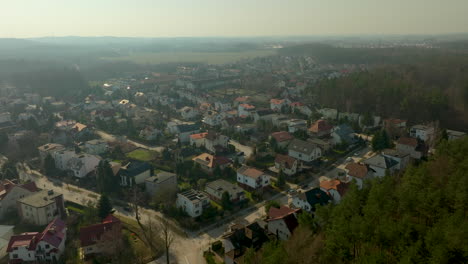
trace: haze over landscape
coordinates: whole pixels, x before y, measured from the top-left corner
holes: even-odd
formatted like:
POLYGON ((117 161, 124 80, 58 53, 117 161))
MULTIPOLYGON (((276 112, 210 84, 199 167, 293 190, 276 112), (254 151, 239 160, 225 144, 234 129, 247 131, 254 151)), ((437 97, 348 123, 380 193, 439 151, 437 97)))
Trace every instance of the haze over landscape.
POLYGON ((253 0, 157 0, 39 1, 13 0, 0 3, 0 264, 105 264, 262 264, 411 263, 468 264, 468 23, 467 0, 356 0, 253 0))
POLYGON ((91 0, 73 1, 47 0, 37 1, 16 0, 18 1, 3 1, 0 22, 0 37, 9 38, 23 38, 53 36, 108 36, 131 37, 167 37, 258 36, 319 35, 349 35, 416 34, 441 34, 466 32, 468 25, 466 13, 468 3, 463 0, 453 0, 449 2, 441 0, 414 0, 410 1, 400 0, 362 0, 358 2, 342 0, 331 1, 313 0, 258 0, 254 1, 178 0, 171 1, 155 0, 107 0, 95 1, 91 0))

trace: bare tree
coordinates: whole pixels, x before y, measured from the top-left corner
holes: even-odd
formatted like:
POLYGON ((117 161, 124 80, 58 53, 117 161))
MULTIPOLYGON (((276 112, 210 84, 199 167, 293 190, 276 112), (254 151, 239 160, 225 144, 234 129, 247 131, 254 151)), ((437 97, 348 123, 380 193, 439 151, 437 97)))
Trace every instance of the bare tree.
POLYGON ((169 223, 166 219, 162 218, 160 224, 159 224, 161 232, 160 231, 160 236, 164 244, 166 256, 166 263, 169 264, 170 264, 169 255, 169 251, 172 244, 174 240, 174 236, 171 230, 170 229, 169 223))

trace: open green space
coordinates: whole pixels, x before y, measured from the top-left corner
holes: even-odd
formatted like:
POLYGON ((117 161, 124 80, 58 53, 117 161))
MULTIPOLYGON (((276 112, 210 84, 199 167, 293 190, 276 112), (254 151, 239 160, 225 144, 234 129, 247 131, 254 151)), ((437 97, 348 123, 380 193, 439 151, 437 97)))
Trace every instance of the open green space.
POLYGON ((150 161, 156 158, 157 157, 157 153, 153 151, 142 149, 137 149, 135 150, 130 152, 126 154, 127 157, 131 159, 142 161, 150 161))

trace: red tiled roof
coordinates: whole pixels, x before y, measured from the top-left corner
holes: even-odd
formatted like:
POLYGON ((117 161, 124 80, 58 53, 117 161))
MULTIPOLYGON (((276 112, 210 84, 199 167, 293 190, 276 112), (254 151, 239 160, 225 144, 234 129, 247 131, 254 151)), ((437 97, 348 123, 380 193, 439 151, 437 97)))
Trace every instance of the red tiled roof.
POLYGON ((207 132, 203 132, 203 133, 194 134, 190 135, 190 138, 196 140, 196 139, 200 139, 205 138, 208 134, 207 132))
MULTIPOLYGON (((111 231, 115 228, 121 228, 120 223, 121 223, 119 219, 111 215, 109 215, 104 219, 102 223, 89 226, 81 228, 79 237, 82 247, 89 246, 95 244, 99 241, 102 241, 103 235, 107 232, 111 231)), ((114 239, 111 235, 108 239, 114 239)))
POLYGON ((248 104, 243 104, 239 105, 246 109, 255 109, 255 106, 248 104))
POLYGON ((366 166, 362 164, 355 163, 351 163, 345 166, 347 167, 344 167, 348 170, 348 174, 351 176, 363 179, 367 174, 368 170, 366 166))
POLYGON ((277 220, 277 219, 281 219, 291 214, 293 214, 299 211, 301 209, 293 209, 286 206, 281 206, 280 208, 272 207, 274 206, 270 207, 268 214, 268 221, 277 220))
POLYGON ((418 142, 416 138, 402 137, 398 139, 397 143, 399 144, 411 146, 415 148, 418 146, 418 142))
POLYGON ((294 138, 289 132, 283 131, 279 131, 281 132, 275 132, 270 135, 278 142, 281 142, 291 140, 294 138))
POLYGON ((284 99, 270 99, 270 103, 278 105, 283 103, 284 101, 284 99))
POLYGON ((406 120, 391 118, 389 119, 385 119, 384 122, 386 125, 391 125, 389 124, 396 125, 397 125, 407 122, 406 120))
POLYGON ((38 234, 37 232, 33 232, 31 233, 23 233, 19 235, 15 235, 11 236, 6 252, 11 253, 14 247, 28 247, 26 248, 31 249, 35 248, 35 238, 38 234))
POLYGON ((343 194, 347 192, 349 185, 349 183, 345 183, 339 180, 327 180, 329 181, 324 181, 320 182, 320 187, 328 191, 332 189, 334 189, 340 193, 340 195, 345 195, 343 194))
POLYGON ((293 107, 303 106, 304 104, 300 102, 293 102, 289 105, 293 107))
POLYGON ((275 159, 275 163, 276 163, 280 164, 286 168, 291 169, 294 164, 296 161, 297 160, 287 155, 277 154, 275 159))
POLYGON ((238 97, 233 101, 240 102, 244 102, 248 101, 249 97, 247 96, 240 96, 242 97, 238 97))
POLYGON ((30 182, 26 183, 20 186, 21 187, 31 192, 35 192, 39 191, 39 190, 36 185, 35 182, 30 182))
POLYGON ((202 164, 210 168, 214 168, 214 167, 223 165, 231 163, 231 162, 228 158, 220 156, 214 156, 210 154, 206 153, 203 153, 198 156, 194 157, 192 160, 195 162, 202 164))
POLYGON ((334 127, 327 122, 328 121, 322 120, 318 120, 309 128, 309 132, 310 131, 314 133, 317 133, 330 131, 330 130, 334 127))
POLYGON ((44 230, 44 231, 40 233, 39 241, 44 241, 53 246, 57 249, 65 237, 65 226, 66 228, 65 222, 64 222, 58 218, 55 218, 44 230))
POLYGON ((265 173, 255 168, 247 166, 241 166, 243 167, 239 168, 237 172, 245 176, 252 178, 257 178, 264 174, 265 173))

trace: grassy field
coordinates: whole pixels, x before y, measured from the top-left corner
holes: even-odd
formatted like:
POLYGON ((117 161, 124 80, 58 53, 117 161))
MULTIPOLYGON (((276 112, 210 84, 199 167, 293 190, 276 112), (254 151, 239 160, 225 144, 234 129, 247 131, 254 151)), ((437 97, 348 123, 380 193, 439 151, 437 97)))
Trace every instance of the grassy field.
POLYGON ((233 52, 163 52, 153 53, 149 52, 141 53, 135 53, 131 55, 118 57, 104 57, 100 59, 114 61, 129 61, 140 64, 154 64, 167 63, 190 62, 214 64, 223 64, 237 61, 242 59, 275 55, 277 51, 271 50, 249 50, 251 51, 233 52))
POLYGON ((157 153, 155 152, 140 148, 126 154, 127 157, 133 159, 141 161, 149 161, 153 160, 157 157, 157 153))

